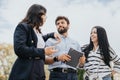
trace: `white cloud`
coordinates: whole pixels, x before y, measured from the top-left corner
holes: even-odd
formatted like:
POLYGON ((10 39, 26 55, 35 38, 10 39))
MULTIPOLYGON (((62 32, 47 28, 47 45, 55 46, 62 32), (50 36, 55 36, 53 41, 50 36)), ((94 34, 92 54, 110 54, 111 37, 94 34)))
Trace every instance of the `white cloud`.
POLYGON ((13 1, 9 0, 8 1, 5 6, 6 9, 2 9, 2 17, 10 23, 13 27, 9 30, 4 31, 5 32, 7 31, 7 33, 3 35, 0 34, 2 37, 3 40, 5 37, 6 43, 10 38, 12 43, 12 37, 7 37, 5 36, 9 34, 13 35, 13 32, 15 27, 20 20, 25 17, 26 12, 31 5, 35 3, 41 4, 47 8, 47 17, 48 17, 46 22, 42 29, 43 33, 47 33, 49 32, 56 31, 56 28, 54 23, 56 16, 61 15, 67 16, 70 20, 71 24, 71 27, 69 32, 70 36, 76 40, 82 45, 89 42, 89 34, 92 27, 96 25, 100 25, 104 27, 105 27, 106 31, 107 31, 109 40, 111 45, 116 51, 116 52, 120 52, 119 45, 120 45, 119 41, 120 41, 118 34, 120 34, 120 27, 119 29, 120 23, 120 4, 119 6, 120 1, 118 0, 106 0, 106 3, 105 0, 67 0, 51 0, 53 1, 47 0, 11 0, 13 1))

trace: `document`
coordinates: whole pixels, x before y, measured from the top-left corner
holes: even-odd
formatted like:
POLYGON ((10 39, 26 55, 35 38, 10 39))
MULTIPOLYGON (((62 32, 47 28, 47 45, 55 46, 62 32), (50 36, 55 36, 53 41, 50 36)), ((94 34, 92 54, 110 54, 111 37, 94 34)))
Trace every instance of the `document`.
POLYGON ((69 52, 68 50, 68 55, 72 56, 71 57, 71 60, 65 63, 68 65, 76 68, 79 62, 79 58, 82 57, 83 53, 84 52, 80 52, 72 48, 70 48, 69 52))

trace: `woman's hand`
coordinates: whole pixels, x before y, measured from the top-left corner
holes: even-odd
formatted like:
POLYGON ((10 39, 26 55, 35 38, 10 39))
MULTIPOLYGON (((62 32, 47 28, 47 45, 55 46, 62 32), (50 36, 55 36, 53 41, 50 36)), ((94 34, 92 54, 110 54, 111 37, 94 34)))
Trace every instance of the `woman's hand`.
POLYGON ((56 48, 53 46, 49 46, 51 47, 46 47, 45 50, 45 54, 49 56, 50 55, 51 55, 56 52, 58 51, 54 49, 56 48))
POLYGON ((116 71, 112 70, 112 74, 111 72, 112 76, 117 73, 116 71))
POLYGON ((54 36, 57 41, 58 44, 59 42, 60 44, 61 40, 60 34, 56 33, 54 33, 54 36))

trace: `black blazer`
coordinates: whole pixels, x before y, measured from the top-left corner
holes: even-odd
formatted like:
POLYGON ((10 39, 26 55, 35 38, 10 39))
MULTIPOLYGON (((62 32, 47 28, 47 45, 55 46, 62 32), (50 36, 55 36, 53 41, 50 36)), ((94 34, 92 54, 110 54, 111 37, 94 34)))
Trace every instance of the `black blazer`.
MULTIPOLYGON (((16 28, 14 34, 14 49, 15 53, 18 57, 15 62, 11 71, 11 73, 9 77, 9 80, 29 80, 29 79, 31 75, 30 76, 33 66, 34 62, 38 60, 33 59, 36 57, 40 57, 39 63, 40 65, 39 67, 41 71, 40 70, 41 77, 45 75, 44 72, 44 67, 45 53, 44 48, 36 48, 37 44, 37 37, 32 27, 29 25, 25 23, 20 23, 16 28)), ((54 38, 54 33, 49 34, 43 36, 43 38, 45 42, 48 38, 54 38)))

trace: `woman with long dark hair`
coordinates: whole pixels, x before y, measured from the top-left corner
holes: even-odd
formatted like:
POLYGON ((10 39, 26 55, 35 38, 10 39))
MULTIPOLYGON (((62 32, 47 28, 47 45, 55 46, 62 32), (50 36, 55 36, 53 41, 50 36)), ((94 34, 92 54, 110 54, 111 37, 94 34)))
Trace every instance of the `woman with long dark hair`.
POLYGON ((111 80, 112 67, 110 63, 111 63, 112 60, 114 63, 114 71, 120 71, 120 59, 113 50, 110 46, 108 40, 106 32, 104 28, 100 26, 96 26, 92 28, 90 36, 90 42, 87 46, 83 51, 85 52, 86 62, 84 66, 84 67, 86 71, 86 73, 85 80, 111 80))
POLYGON ((29 9, 26 16, 17 26, 14 33, 14 49, 15 53, 18 57, 14 64, 9 77, 9 80, 45 80, 44 66, 45 56, 46 55, 50 55, 57 51, 52 47, 54 46, 46 47, 45 46, 45 41, 49 38, 56 38, 59 42, 60 40, 60 38, 58 34, 54 33, 52 33, 45 35, 42 34, 40 27, 42 27, 42 26, 46 20, 46 8, 41 5, 37 4, 33 4, 29 9))

